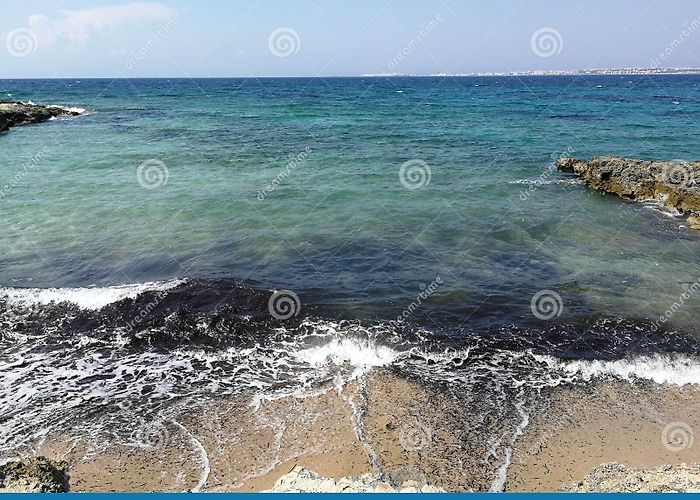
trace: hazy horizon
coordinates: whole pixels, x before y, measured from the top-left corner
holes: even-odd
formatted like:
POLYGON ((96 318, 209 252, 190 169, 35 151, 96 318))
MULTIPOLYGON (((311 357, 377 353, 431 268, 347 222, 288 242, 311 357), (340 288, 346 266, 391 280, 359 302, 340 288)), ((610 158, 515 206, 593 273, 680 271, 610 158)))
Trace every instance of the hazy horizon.
POLYGON ((332 4, 324 0, 309 0, 287 3, 240 0, 235 2, 176 0, 152 2, 65 0, 57 6, 46 0, 32 0, 6 6, 0 28, 3 43, 0 47, 1 78, 157 78, 334 77, 379 74, 426 75, 623 68, 700 67, 695 54, 700 46, 700 8, 690 0, 677 0, 664 5, 626 0, 613 5, 600 1, 505 0, 488 4, 469 0, 428 4, 415 1, 376 3, 364 0, 350 4, 332 4))

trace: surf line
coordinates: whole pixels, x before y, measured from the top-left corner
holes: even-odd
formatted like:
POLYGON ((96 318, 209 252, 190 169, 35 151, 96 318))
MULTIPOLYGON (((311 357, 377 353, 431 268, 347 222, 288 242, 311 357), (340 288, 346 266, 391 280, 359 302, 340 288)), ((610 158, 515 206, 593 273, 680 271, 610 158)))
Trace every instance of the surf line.
POLYGON ((190 431, 177 421, 173 420, 172 421, 175 425, 187 434, 188 434, 199 453, 200 457, 200 462, 202 463, 203 469, 202 474, 198 483, 191 491, 195 493, 200 491, 205 485, 211 472, 211 468, 210 463, 206 449, 202 444, 190 431))

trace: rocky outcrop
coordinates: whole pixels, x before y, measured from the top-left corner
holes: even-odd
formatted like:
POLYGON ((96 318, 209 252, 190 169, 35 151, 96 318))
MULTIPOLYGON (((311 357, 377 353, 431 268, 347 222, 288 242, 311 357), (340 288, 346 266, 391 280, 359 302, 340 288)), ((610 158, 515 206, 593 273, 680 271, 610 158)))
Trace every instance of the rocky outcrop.
POLYGON ((437 493, 445 491, 434 486, 420 483, 416 481, 408 480, 397 486, 383 479, 381 475, 368 473, 357 477, 344 477, 337 480, 321 476, 303 467, 295 466, 292 471, 280 478, 270 492, 300 493, 298 492, 326 493, 437 493))
POLYGON ((53 462, 44 457, 38 457, 20 461, 11 461, 0 466, 0 493, 51 493, 68 491, 68 476, 65 471, 68 465, 63 462, 53 462))
POLYGON ((570 158, 562 158, 557 161, 558 170, 575 174, 591 187, 629 199, 637 201, 655 201, 670 209, 674 209, 687 217, 691 228, 700 229, 700 162, 668 161, 646 161, 607 156, 599 156, 589 161, 570 158))
POLYGON ((14 102, 8 102, 0 101, 0 132, 6 131, 11 127, 44 122, 54 117, 66 115, 71 116, 76 116, 82 114, 78 111, 67 109, 57 106, 47 106, 14 102))
POLYGON ((644 470, 628 468, 618 463, 608 463, 594 469, 583 481, 566 486, 564 490, 579 492, 686 492, 700 492, 700 465, 685 466, 685 464, 675 466, 667 465, 651 470, 644 470))

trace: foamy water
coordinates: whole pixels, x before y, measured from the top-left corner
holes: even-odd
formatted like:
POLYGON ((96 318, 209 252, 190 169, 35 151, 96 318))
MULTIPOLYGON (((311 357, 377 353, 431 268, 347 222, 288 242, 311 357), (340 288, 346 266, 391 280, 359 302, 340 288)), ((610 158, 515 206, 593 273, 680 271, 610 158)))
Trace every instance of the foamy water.
POLYGON ((562 373, 574 380, 589 381, 608 377, 631 381, 638 379, 652 381, 658 384, 670 384, 680 386, 691 384, 700 384, 700 358, 681 354, 658 354, 653 356, 638 356, 620 360, 610 361, 559 360, 551 356, 542 356, 535 355, 535 359, 543 362, 553 369, 562 373))
MULTIPOLYGON (((183 396, 198 397, 244 394, 252 399, 285 397, 325 387, 339 387, 359 379, 375 368, 392 368, 405 375, 433 383, 466 388, 486 384, 516 390, 550 388, 563 384, 584 383, 611 378, 629 381, 642 380, 675 385, 700 384, 700 360, 693 355, 677 353, 637 355, 615 360, 569 360, 525 350, 505 349, 481 338, 458 349, 441 349, 430 340, 430 331, 417 332, 410 340, 391 323, 362 324, 358 322, 308 318, 291 327, 279 325, 265 333, 246 315, 239 325, 251 329, 251 336, 243 342, 213 347, 188 340, 166 348, 158 348, 171 328, 179 328, 167 311, 162 323, 131 332, 121 323, 105 323, 93 333, 59 336, 52 320, 36 329, 32 314, 70 303, 86 314, 100 316, 104 307, 130 298, 127 305, 138 310, 140 294, 148 293, 176 294, 188 281, 184 280, 94 288, 42 289, 1 289, 0 297, 10 308, 0 319, 6 327, 2 339, 4 356, 0 356, 0 411, 9 418, 0 430, 6 442, 23 441, 49 431, 56 419, 66 425, 86 405, 109 407, 115 404, 137 412, 183 396), (15 309, 32 308, 31 312, 16 319, 15 309)), ((203 317, 197 320, 195 334, 206 334, 215 325, 203 317)), ((64 313, 69 320, 77 314, 71 310, 64 313)))
MULTIPOLYGON (((172 408, 184 408, 230 396, 242 397, 257 408, 262 401, 291 397, 300 399, 336 390, 351 406, 356 434, 361 437, 359 402, 343 394, 347 385, 358 381, 361 387, 372 370, 382 369, 441 388, 459 397, 472 394, 492 420, 518 418, 492 436, 485 436, 494 465, 492 490, 501 491, 505 485, 515 440, 526 430, 530 417, 530 394, 572 384, 590 384, 600 380, 649 381, 659 384, 700 384, 700 358, 680 353, 633 355, 617 360, 570 360, 528 349, 516 350, 499 345, 499 338, 464 338, 460 348, 443 348, 430 330, 403 330, 394 322, 337 321, 311 317, 292 323, 269 323, 252 312, 236 312, 222 331, 222 310, 216 307, 208 314, 188 311, 189 301, 217 286, 201 285, 184 279, 171 281, 86 288, 40 289, 0 288, 0 304, 6 307, 0 318, 0 413, 6 417, 0 428, 0 454, 10 454, 20 446, 36 443, 52 435, 74 436, 89 443, 93 451, 103 450, 117 442, 127 445, 150 447, 168 425, 182 426, 173 415, 172 408), (152 323, 128 323, 129 318, 146 308, 152 323), (72 323, 89 328, 76 334, 64 326, 72 323), (165 310, 158 309, 162 299, 165 310)), ((206 483, 211 469, 206 450, 196 437, 183 427, 201 466, 200 488, 206 483)), ((231 288, 251 295, 251 301, 257 291, 231 288)), ((266 295, 259 302, 266 308, 266 295)))
MULTIPOLYGON (((54 105, 50 105, 46 107, 53 108, 57 108, 73 113, 77 113, 81 115, 85 115, 90 114, 86 108, 71 106, 54 105)), ((30 104, 32 104, 31 101, 30 104)))
POLYGON ((36 288, 0 288, 0 299, 5 299, 10 306, 30 307, 32 306, 65 303, 71 303, 83 309, 98 310, 108 305, 128 298, 133 299, 145 291, 165 291, 173 288, 181 284, 183 280, 172 280, 164 282, 159 282, 123 285, 107 287, 61 288, 50 288, 46 289, 36 288))

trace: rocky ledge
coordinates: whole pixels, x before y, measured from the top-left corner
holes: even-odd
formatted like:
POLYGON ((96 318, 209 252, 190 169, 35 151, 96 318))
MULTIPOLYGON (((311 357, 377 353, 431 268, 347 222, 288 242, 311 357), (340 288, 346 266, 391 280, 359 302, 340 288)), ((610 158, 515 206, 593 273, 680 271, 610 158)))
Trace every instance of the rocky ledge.
POLYGON ((399 485, 392 484, 380 475, 368 473, 357 477, 346 477, 336 480, 332 478, 324 477, 314 472, 299 466, 295 466, 292 471, 280 478, 269 492, 298 493, 420 493, 437 493, 445 491, 434 486, 409 480, 399 485))
POLYGON ((675 209, 682 215, 686 216, 691 228, 700 229, 700 162, 670 161, 647 161, 608 156, 598 156, 589 161, 571 158, 560 158, 557 162, 557 170, 575 174, 591 187, 629 199, 637 201, 654 201, 671 210, 675 209))
POLYGON ((70 116, 79 116, 81 112, 64 108, 59 106, 48 106, 15 102, 0 101, 0 132, 6 131, 11 127, 44 122, 54 117, 67 115, 70 116))
POLYGON ((682 492, 700 492, 700 465, 667 465, 651 470, 644 470, 628 468, 618 463, 609 463, 596 468, 582 481, 565 487, 564 490, 579 492, 598 492, 602 493, 615 492, 638 492, 659 493, 682 492))
POLYGON ((38 457, 19 461, 11 461, 0 466, 0 493, 51 493, 68 491, 68 476, 66 472, 67 464, 63 462, 53 462, 44 457, 38 457))

